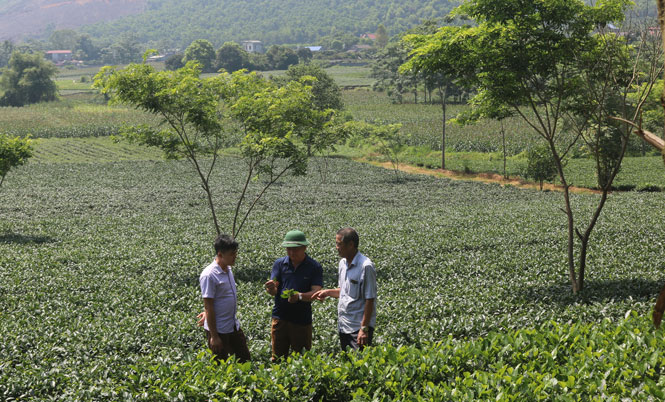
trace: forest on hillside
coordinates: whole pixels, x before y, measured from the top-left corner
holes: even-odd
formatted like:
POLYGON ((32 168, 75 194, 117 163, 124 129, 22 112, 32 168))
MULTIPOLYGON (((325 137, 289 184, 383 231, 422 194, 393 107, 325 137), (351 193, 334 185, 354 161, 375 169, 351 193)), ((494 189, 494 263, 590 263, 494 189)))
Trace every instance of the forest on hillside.
POLYGON ((227 41, 239 41, 247 39, 261 40, 268 44, 315 44, 322 37, 343 34, 359 35, 367 32, 373 33, 381 23, 386 27, 389 35, 397 34, 418 24, 423 20, 441 18, 447 15, 458 3, 454 0, 360 0, 351 2, 340 0, 283 0, 277 1, 256 0, 149 0, 144 13, 123 18, 113 22, 96 24, 81 29, 98 40, 111 42, 123 33, 134 32, 140 42, 157 42, 163 47, 175 47, 184 48, 197 39, 208 39, 217 47, 227 41))

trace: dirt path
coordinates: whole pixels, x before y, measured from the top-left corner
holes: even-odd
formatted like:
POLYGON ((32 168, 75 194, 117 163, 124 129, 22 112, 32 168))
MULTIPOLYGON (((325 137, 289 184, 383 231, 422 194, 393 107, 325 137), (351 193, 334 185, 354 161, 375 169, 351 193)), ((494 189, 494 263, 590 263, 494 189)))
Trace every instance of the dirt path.
MULTIPOLYGON (((403 164, 399 164, 399 170, 411 174, 424 174, 437 177, 443 177, 456 180, 474 181, 488 183, 496 183, 503 186, 507 185, 527 189, 539 189, 539 184, 532 182, 525 181, 520 178, 511 177, 505 180, 502 175, 491 173, 466 173, 448 170, 438 169, 430 169, 403 164)), ((600 194, 600 191, 587 188, 570 186, 569 190, 571 193, 586 194, 600 194)), ((364 158, 354 158, 358 161, 389 169, 393 169, 392 163, 384 162, 371 161, 364 158)), ((544 183, 543 190, 557 191, 561 192, 564 190, 562 186, 548 183, 544 183)))

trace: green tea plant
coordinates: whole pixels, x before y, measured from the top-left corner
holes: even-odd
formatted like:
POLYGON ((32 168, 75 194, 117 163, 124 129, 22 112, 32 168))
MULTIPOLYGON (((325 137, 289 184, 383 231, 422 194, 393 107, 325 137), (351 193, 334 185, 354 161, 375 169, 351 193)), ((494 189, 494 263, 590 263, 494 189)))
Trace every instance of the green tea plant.
POLYGON ((0 134, 0 190, 7 175, 12 168, 22 165, 32 156, 33 151, 30 138, 13 137, 13 138, 3 134, 0 134))
MULTIPOLYGON (((657 239, 665 229, 665 223, 652 219, 651 208, 665 208, 662 194, 633 192, 616 194, 599 223, 589 257, 596 267, 587 280, 587 289, 582 296, 572 295, 559 268, 563 262, 561 223, 551 217, 559 214, 560 194, 410 175, 395 183, 392 171, 331 157, 329 179, 324 184, 315 176, 296 177, 268 192, 243 233, 234 272, 238 291, 238 314, 254 360, 250 364, 212 363, 195 317, 202 307, 198 279, 201 269, 212 261, 215 231, 209 224, 209 211, 187 162, 160 160, 70 163, 47 160, 27 164, 6 177, 0 197, 0 215, 10 229, 0 233, 0 334, 0 399, 42 400, 317 399, 387 398, 456 400, 495 399, 500 394, 519 400, 564 398, 572 394, 584 400, 617 398, 647 399, 663 388, 661 330, 654 332, 648 319, 665 259, 660 246, 642 239, 657 239), (359 355, 339 353, 336 303, 313 303, 314 330, 312 352, 279 365, 271 365, 269 337, 272 303, 262 287, 276 257, 283 254, 281 228, 296 224, 306 230, 311 244, 307 252, 324 266, 324 287, 336 287, 338 258, 333 239, 338 228, 351 224, 361 233, 361 251, 376 263, 378 285, 376 346, 359 355)), ((231 184, 220 195, 220 220, 231 222, 235 196, 243 187, 233 179, 244 172, 235 157, 221 157, 215 175, 231 184)), ((597 195, 574 195, 581 214, 591 214, 597 195)), ((254 191, 262 184, 251 182, 254 191)))

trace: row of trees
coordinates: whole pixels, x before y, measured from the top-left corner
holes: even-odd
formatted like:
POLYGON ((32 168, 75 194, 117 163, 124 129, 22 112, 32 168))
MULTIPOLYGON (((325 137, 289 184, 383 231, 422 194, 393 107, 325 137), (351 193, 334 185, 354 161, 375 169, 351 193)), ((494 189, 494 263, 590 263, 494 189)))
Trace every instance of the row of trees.
POLYGON ((312 58, 312 52, 307 48, 301 48, 297 51, 285 46, 270 46, 265 54, 259 53, 250 53, 246 51, 238 44, 234 42, 225 42, 216 52, 210 40, 199 39, 191 43, 183 54, 175 54, 165 61, 168 70, 176 70, 183 67, 188 61, 195 61, 199 63, 203 72, 215 72, 221 69, 231 72, 246 69, 251 71, 284 70, 295 64, 309 62, 312 58))
POLYGON ((57 30, 52 33, 48 40, 44 41, 31 40, 17 45, 7 39, 0 44, 0 68, 7 65, 13 52, 42 54, 49 50, 71 50, 74 59, 84 61, 90 64, 121 64, 139 61, 146 45, 140 43, 137 36, 131 33, 127 33, 120 35, 111 42, 106 43, 93 40, 88 34, 80 34, 72 30, 57 30))

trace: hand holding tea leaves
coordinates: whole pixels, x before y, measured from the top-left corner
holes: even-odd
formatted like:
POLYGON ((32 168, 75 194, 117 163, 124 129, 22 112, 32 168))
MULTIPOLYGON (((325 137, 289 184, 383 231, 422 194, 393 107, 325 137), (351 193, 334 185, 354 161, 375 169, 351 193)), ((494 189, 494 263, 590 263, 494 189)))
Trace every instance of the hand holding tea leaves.
POLYGON ((299 292, 293 289, 284 289, 281 294, 281 298, 288 299, 289 303, 294 303, 298 301, 298 296, 299 292))

